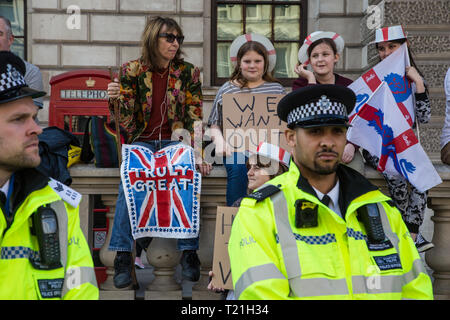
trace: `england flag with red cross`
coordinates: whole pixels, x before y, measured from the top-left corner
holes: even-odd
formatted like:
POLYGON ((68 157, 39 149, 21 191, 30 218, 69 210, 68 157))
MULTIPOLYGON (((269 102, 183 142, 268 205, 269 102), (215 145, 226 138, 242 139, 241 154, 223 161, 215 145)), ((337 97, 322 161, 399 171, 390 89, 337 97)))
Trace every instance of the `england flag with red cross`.
POLYGON ((420 144, 411 127, 397 107, 397 104, 391 91, 387 83, 383 81, 367 101, 359 109, 353 118, 349 129, 347 133, 347 139, 351 142, 365 149, 371 154, 379 158, 378 171, 383 172, 389 175, 401 175, 422 193, 443 182, 420 144))
POLYGON ((368 100, 371 95, 379 86, 384 81, 387 83, 394 97, 399 110, 403 115, 410 127, 412 127, 415 119, 415 99, 413 93, 415 91, 414 84, 407 79, 405 72, 407 66, 410 66, 409 57, 406 43, 404 43, 394 52, 376 65, 347 87, 354 91, 356 96, 356 104, 354 109, 349 116, 350 120, 368 100))
POLYGON ((196 238, 199 232, 200 220, 200 204, 201 174, 195 170, 194 152, 192 147, 181 144, 166 147, 156 152, 139 145, 123 145, 122 152, 123 161, 121 167, 121 177, 129 213, 133 239, 144 237, 183 238, 196 238))

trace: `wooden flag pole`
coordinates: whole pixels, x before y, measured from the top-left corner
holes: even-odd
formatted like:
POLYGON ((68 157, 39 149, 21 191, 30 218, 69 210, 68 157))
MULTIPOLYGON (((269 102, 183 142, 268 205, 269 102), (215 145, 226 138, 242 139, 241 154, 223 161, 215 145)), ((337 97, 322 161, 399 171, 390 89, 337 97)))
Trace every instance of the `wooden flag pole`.
MULTIPOLYGON (((119 116, 119 103, 118 99, 110 99, 108 103, 113 104, 114 114, 114 118, 116 134, 117 144, 117 148, 119 164, 119 169, 122 162, 122 152, 121 154, 122 149, 122 145, 120 133, 119 116)), ((113 83, 114 79, 111 67, 109 67, 110 78, 113 83)), ((119 70, 119 80, 120 82, 121 71, 120 67, 119 70)))

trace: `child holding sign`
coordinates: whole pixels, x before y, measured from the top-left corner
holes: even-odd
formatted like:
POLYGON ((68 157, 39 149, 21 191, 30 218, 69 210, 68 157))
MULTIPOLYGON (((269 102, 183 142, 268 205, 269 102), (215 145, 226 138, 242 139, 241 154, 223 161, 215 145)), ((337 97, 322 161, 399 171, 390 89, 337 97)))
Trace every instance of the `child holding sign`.
MULTIPOLYGON (((279 147, 262 141, 259 145, 255 153, 251 153, 246 165, 247 169, 248 185, 248 195, 259 188, 267 182, 275 177, 289 171, 290 156, 291 157, 290 153, 279 147)), ((226 291, 222 288, 216 288, 211 280, 208 285, 208 289, 215 292, 223 292, 227 300, 234 300, 233 291, 226 291)), ((236 200, 232 207, 239 207, 239 206, 243 197, 236 200)), ((208 276, 213 277, 214 275, 212 271, 210 271, 208 276)))
POLYGON ((211 137, 215 145, 215 149, 216 155, 223 156, 227 173, 227 191, 226 196, 227 206, 231 206, 236 200, 245 195, 248 181, 246 176, 245 155, 241 153, 234 152, 224 139, 222 109, 223 103, 222 98, 222 94, 249 93, 278 94, 284 94, 285 92, 283 87, 272 75, 276 60, 275 50, 272 43, 266 37, 256 34, 246 34, 240 36, 234 40, 230 48, 231 61, 236 64, 230 79, 219 90, 216 96, 210 116, 208 120, 208 125, 211 129, 211 137))

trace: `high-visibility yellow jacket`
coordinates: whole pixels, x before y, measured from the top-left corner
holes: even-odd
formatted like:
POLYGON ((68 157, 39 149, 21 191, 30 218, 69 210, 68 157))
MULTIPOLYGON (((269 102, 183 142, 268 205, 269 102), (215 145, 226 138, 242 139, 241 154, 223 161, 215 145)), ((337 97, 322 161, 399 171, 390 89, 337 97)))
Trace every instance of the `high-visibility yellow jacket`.
POLYGON ((89 248, 80 227, 79 212, 75 199, 80 197, 77 192, 55 181, 39 175, 35 170, 22 175, 22 181, 15 183, 15 187, 20 186, 21 192, 16 193, 13 210, 13 221, 6 219, 3 206, 0 207, 0 299, 28 300, 33 299, 98 299, 99 295, 92 259, 89 248), (39 257, 39 247, 37 237, 31 233, 32 221, 31 216, 39 207, 48 204, 55 210, 58 222, 61 260, 62 267, 51 270, 42 270, 34 268, 30 260, 39 257))
POLYGON ((301 175, 295 163, 291 161, 290 170, 272 180, 242 201, 239 211, 234 221, 228 246, 235 297, 241 299, 432 299, 432 285, 414 243, 398 210, 389 204, 389 199, 359 173, 343 165, 339 166, 337 172, 340 184, 340 194, 339 205, 345 220, 320 202, 311 186, 301 175), (383 228, 387 240, 380 244, 369 242, 364 224, 358 220, 357 209, 369 203, 378 203, 383 228), (296 228, 295 219, 295 203, 299 198, 318 209, 318 223, 316 227, 296 228))

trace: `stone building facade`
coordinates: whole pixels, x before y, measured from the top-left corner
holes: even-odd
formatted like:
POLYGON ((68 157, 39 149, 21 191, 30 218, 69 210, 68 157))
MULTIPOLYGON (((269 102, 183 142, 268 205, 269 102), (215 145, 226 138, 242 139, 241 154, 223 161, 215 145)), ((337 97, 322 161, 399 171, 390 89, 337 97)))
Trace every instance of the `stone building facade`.
MULTIPOLYGON (((212 85, 211 66, 212 56, 211 39, 212 9, 210 0, 99 0, 95 1, 81 0, 31 0, 27 6, 27 42, 28 60, 42 68, 45 90, 50 94, 49 81, 53 76, 67 71, 84 68, 106 69, 110 66, 118 66, 128 60, 137 58, 140 54, 140 37, 149 16, 157 15, 170 16, 178 21, 186 36, 184 45, 185 59, 200 67, 202 74, 205 102, 205 119, 209 114, 213 100, 218 87, 212 85), (78 16, 79 28, 69 28, 67 24, 73 13, 73 5, 81 9, 78 16)), ((439 137, 445 113, 445 98, 443 88, 443 81, 446 71, 450 66, 450 0, 307 0, 307 34, 317 30, 332 30, 342 35, 346 43, 345 48, 337 67, 337 72, 355 79, 376 62, 375 52, 367 43, 373 39, 373 27, 376 22, 376 14, 380 13, 384 25, 402 24, 407 32, 415 54, 416 61, 424 74, 429 87, 432 104, 432 121, 428 124, 420 127, 421 141, 429 155, 434 159, 438 160, 439 144, 439 137)), ((49 95, 45 101, 45 108, 39 117, 43 125, 48 124, 48 113, 49 95)))

